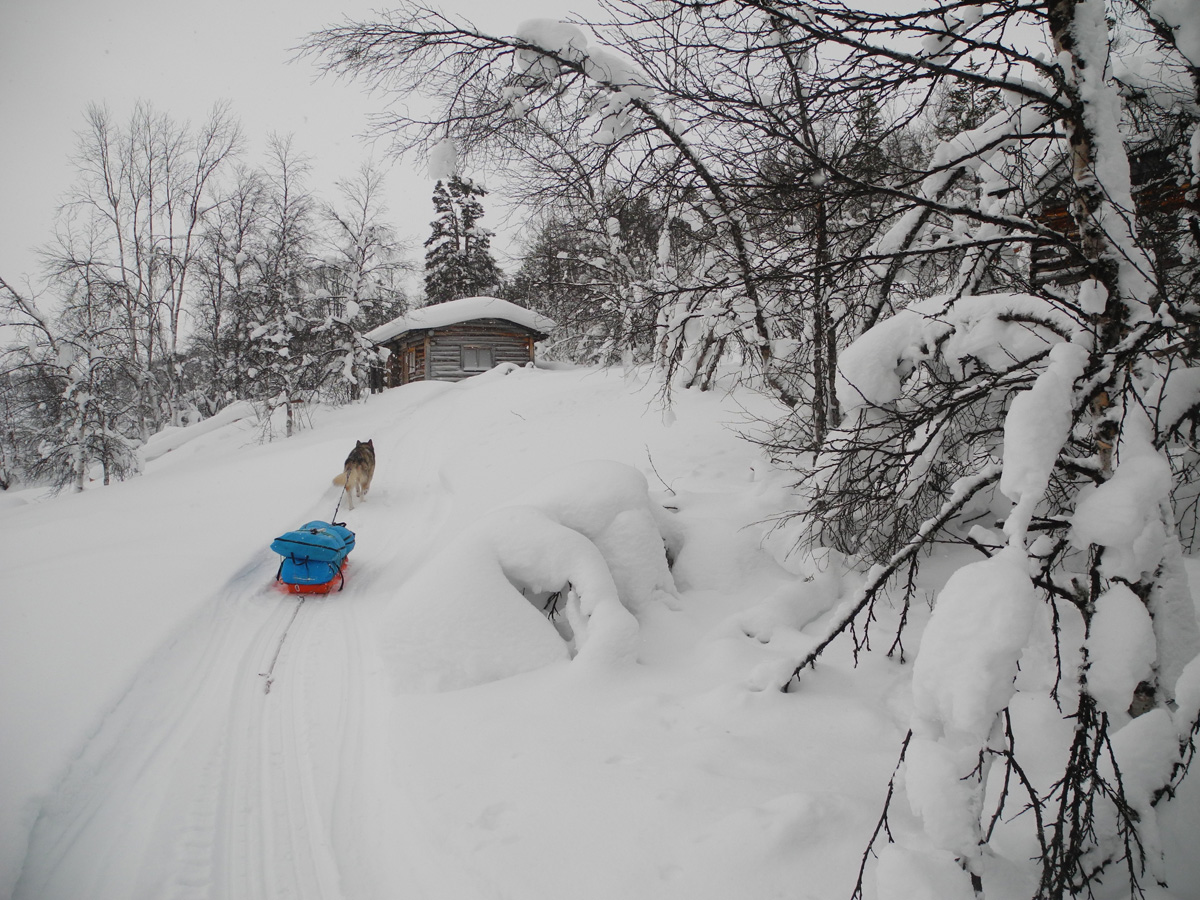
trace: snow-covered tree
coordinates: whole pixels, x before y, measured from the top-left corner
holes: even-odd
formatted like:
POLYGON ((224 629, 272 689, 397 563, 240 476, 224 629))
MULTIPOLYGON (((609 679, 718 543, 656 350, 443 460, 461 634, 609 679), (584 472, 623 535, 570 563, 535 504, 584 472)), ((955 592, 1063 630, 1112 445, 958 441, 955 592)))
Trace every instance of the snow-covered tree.
POLYGON ((407 269, 395 231, 383 220, 388 208, 383 200, 383 175, 372 163, 364 163, 353 178, 338 182, 341 204, 323 206, 322 214, 331 233, 328 241, 330 246, 317 270, 320 296, 330 300, 326 319, 316 327, 327 344, 327 367, 332 377, 342 382, 351 399, 362 395, 370 368, 378 362, 376 352, 364 335, 370 329, 403 313, 406 303, 398 277, 407 269))
POLYGON ((430 304, 495 293, 502 280, 502 274, 490 251, 491 232, 478 222, 484 213, 481 199, 488 194, 482 185, 456 172, 445 179, 439 179, 434 187, 433 200, 436 217, 431 223, 432 234, 425 242, 425 303, 430 304))
POLYGON ((224 189, 222 199, 203 235, 198 274, 198 299, 195 310, 197 325, 190 348, 192 356, 202 368, 210 408, 204 411, 211 414, 229 401, 250 397, 252 379, 248 377, 251 324, 255 314, 258 273, 262 270, 255 262, 265 250, 263 224, 266 218, 269 196, 265 174, 258 169, 242 165, 224 189))
POLYGON ((310 162, 294 147, 291 137, 273 136, 270 143, 270 161, 266 170, 267 196, 262 248, 254 261, 258 270, 255 277, 249 337, 250 345, 248 375, 253 386, 251 398, 261 403, 264 419, 269 422, 275 409, 286 409, 285 434, 290 437, 301 423, 299 416, 304 404, 315 397, 324 370, 310 331, 319 314, 313 307, 313 292, 308 276, 315 235, 313 225, 315 203, 306 181, 310 162))
POLYGON ((212 191, 219 175, 241 146, 241 131, 225 106, 216 106, 205 123, 196 131, 145 103, 138 104, 125 127, 117 126, 107 108, 90 106, 75 159, 78 178, 61 212, 56 245, 47 252, 55 277, 91 279, 83 272, 102 268, 113 287, 109 299, 123 333, 126 359, 139 368, 137 408, 143 439, 163 424, 177 424, 182 413, 180 367, 201 238, 217 204, 212 191))
POLYGON ((21 452, 23 473, 31 480, 83 491, 97 465, 104 485, 137 472, 140 466, 136 450, 139 444, 133 385, 137 372, 125 356, 122 327, 113 311, 111 293, 120 289, 100 272, 80 272, 67 297, 68 307, 52 322, 33 299, 0 280, 3 316, 1 323, 17 333, 3 355, 3 370, 20 395, 14 401, 24 407, 12 421, 7 439, 12 442, 5 455, 21 452))
MULTIPOLYGON (((900 92, 922 82, 937 86, 947 75, 1004 92, 1005 103, 990 119, 939 144, 912 195, 895 207, 895 224, 872 251, 886 277, 875 292, 880 319, 841 355, 838 394, 848 417, 802 476, 812 494, 806 513, 818 537, 877 563, 852 609, 795 671, 799 677, 836 635, 850 629, 862 649, 879 594, 894 574, 916 563, 921 546, 948 534, 969 509, 987 523, 961 533, 989 557, 958 572, 943 589, 915 658, 913 729, 904 749, 906 797, 939 854, 971 876, 963 890, 988 894, 989 863, 1013 796, 995 783, 1021 784, 1019 809, 1032 816, 1041 867, 1036 897, 1078 896, 1120 866, 1134 895, 1159 874, 1155 807, 1172 789, 1191 758, 1196 710, 1190 701, 1200 643, 1169 497, 1176 486, 1164 399, 1172 394, 1170 373, 1192 355, 1182 321, 1195 300, 1156 278, 1149 243, 1142 238, 1130 162, 1141 139, 1113 75, 1119 26, 1108 22, 1103 4, 1083 2, 1016 11, 999 4, 893 16, 825 10, 818 16, 789 12, 789 25, 816 43, 849 47, 844 70, 900 92), (1017 292, 1012 264, 1034 240, 1054 244, 1076 267, 1068 281, 1026 284, 1037 293, 1017 292), (956 264, 940 290, 920 289, 900 310, 890 287, 939 258, 956 264), (1022 762, 1045 754, 1064 760, 1055 779, 1026 778, 1022 762), (1039 27, 1051 52, 1040 56, 1001 36, 1039 27), (1055 190, 1069 203, 1068 223, 1055 230, 1041 214, 1055 190), (1035 706, 1061 716, 1061 729, 1040 731, 1026 715, 1035 706)), ((1161 102, 1173 93, 1165 82, 1155 94, 1161 102)))
POLYGON ((629 197, 616 187, 608 191, 589 192, 574 203, 564 202, 547 212, 526 247, 524 258, 509 287, 512 297, 553 319, 559 327, 550 351, 574 361, 613 364, 652 361, 656 342, 658 319, 667 300, 668 271, 687 267, 678 263, 694 245, 690 228, 655 207, 650 197, 629 197))
MULTIPOLYGON (((394 121, 424 137, 450 125, 471 132, 478 146, 533 116, 588 135, 645 177, 671 186, 671 203, 707 237, 705 252, 659 323, 664 366, 699 385, 736 352, 808 421, 780 436, 775 453, 796 465, 810 538, 849 551, 867 571, 856 601, 779 688, 803 687, 803 671, 846 631, 863 651, 883 594, 931 542, 950 535, 976 543, 984 559, 956 574, 942 591, 915 659, 912 731, 904 747, 904 794, 917 815, 918 831, 879 830, 898 843, 874 872, 883 897, 898 870, 931 859, 963 898, 1000 892, 1004 866, 1025 867, 1025 856, 1005 857, 1014 840, 1038 857, 1030 894, 1053 899, 1085 894, 1122 871, 1133 896, 1159 875, 1155 816, 1192 759, 1200 701, 1200 639, 1185 580, 1173 496, 1191 490, 1180 428, 1198 404, 1191 366, 1196 218, 1174 188, 1197 181, 1196 61, 1174 4, 1108 9, 1101 0, 932 5, 902 12, 870 12, 822 3, 670 0, 655 4, 615 3, 600 46, 577 24, 526 22, 511 37, 488 35, 411 3, 379 22, 331 28, 309 42, 331 67, 407 90, 431 89, 446 101, 432 121, 394 121), (1157 196, 1133 178, 1152 117, 1138 103, 1177 117, 1187 148, 1157 196), (1150 215, 1176 216, 1173 265, 1147 236, 1150 215), (1055 279, 1030 269, 1033 244, 1062 264, 1055 279), (1030 759, 1061 761, 1052 772, 1025 767, 1030 759), (957 531, 969 514, 986 524, 957 531)), ((891 649, 904 656, 903 616, 891 649)))

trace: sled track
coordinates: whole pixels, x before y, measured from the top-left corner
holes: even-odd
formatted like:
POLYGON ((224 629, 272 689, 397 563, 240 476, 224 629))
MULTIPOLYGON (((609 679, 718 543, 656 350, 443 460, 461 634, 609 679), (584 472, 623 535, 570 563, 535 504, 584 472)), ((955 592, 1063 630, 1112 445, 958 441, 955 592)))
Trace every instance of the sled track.
POLYGON ((230 591, 196 621, 185 638, 163 651, 145 670, 85 748, 57 797, 41 812, 15 896, 19 900, 132 900, 136 898, 179 900, 335 900, 344 896, 342 869, 351 880, 367 879, 358 812, 377 802, 368 788, 377 773, 364 770, 364 730, 368 727, 359 618, 349 595, 307 601, 261 588, 265 568, 255 567, 254 588, 230 591), (340 867, 335 838, 354 865, 340 867), (263 673, 269 672, 271 690, 265 693, 263 673))
POLYGON ((331 898, 339 896, 338 871, 325 818, 317 794, 313 737, 308 715, 310 705, 300 668, 312 644, 312 617, 300 616, 301 604, 293 600, 281 632, 273 615, 243 659, 229 717, 229 744, 222 805, 221 843, 218 849, 220 896, 231 898, 331 898), (279 678, 281 687, 272 694, 260 689, 262 671, 272 671, 266 685, 279 678))
POLYGON ((279 638, 275 653, 265 672, 259 672, 260 677, 265 678, 264 693, 269 693, 274 680, 274 671, 291 627, 295 622, 297 616, 307 597, 302 595, 297 602, 293 613, 279 638))
MULTIPOLYGON (((40 814, 13 900, 341 900, 367 900, 443 893, 427 880, 429 836, 396 816, 385 783, 394 779, 388 697, 369 632, 381 605, 396 589, 398 575, 417 569, 428 550, 432 534, 445 523, 452 509, 443 473, 404 487, 386 537, 364 549, 363 567, 339 594, 302 596, 286 594, 270 586, 278 561, 265 552, 257 555, 148 661, 84 747, 68 776, 40 814)), ((366 519, 389 511, 387 481, 366 519)), ((430 449, 404 446, 394 452, 413 451, 431 468, 430 449)))

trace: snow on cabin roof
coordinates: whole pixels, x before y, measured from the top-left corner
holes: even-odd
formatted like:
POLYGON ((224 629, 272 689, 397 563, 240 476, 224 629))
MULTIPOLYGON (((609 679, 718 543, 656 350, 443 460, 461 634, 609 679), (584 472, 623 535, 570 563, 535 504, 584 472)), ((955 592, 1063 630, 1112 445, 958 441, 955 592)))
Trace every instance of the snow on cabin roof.
POLYGON ((380 326, 367 333, 365 337, 374 343, 381 343, 408 331, 444 327, 481 318, 502 319, 546 335, 556 326, 552 320, 535 312, 499 298, 480 296, 460 299, 419 308, 380 326))

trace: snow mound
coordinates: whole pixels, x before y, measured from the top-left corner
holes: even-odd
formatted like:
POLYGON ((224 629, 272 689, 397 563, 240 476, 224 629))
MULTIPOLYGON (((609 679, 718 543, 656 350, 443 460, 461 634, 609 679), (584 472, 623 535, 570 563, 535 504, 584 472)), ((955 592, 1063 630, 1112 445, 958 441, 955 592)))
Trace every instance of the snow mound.
POLYGON ((667 564, 663 538, 645 476, 626 464, 608 460, 585 461, 568 467, 547 478, 530 496, 530 503, 558 523, 588 537, 602 553, 616 586, 620 601, 635 614, 653 601, 676 597, 676 588, 667 564))
POLYGON ((458 689, 506 678, 569 659, 572 644, 582 659, 613 662, 632 657, 638 628, 636 620, 620 605, 616 587, 602 554, 590 540, 531 507, 509 507, 486 515, 415 574, 400 590, 382 620, 380 650, 398 692, 434 692, 458 689), (565 605, 563 635, 539 609, 557 591, 565 605))
POLYGON ((526 495, 529 505, 505 507, 487 514, 424 566, 402 589, 388 611, 382 639, 383 654, 397 689, 406 692, 446 691, 494 681, 575 657, 580 665, 614 663, 633 657, 639 628, 632 612, 676 595, 645 477, 632 467, 612 460, 578 462, 549 476, 526 495))
POLYGON ((240 421, 255 418, 257 414, 253 405, 250 401, 241 400, 230 404, 212 416, 197 423, 185 427, 169 426, 149 438, 142 451, 143 460, 148 463, 199 439, 240 421))
POLYGON ((949 854, 905 849, 894 843, 881 849, 876 874, 879 900, 970 900, 975 896, 969 877, 949 854))

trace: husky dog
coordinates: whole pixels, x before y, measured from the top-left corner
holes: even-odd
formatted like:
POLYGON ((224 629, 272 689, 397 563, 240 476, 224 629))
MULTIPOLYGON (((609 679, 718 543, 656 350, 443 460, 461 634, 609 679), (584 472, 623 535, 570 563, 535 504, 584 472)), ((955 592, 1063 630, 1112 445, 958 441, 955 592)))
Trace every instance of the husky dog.
POLYGON ((333 484, 345 487, 349 510, 354 508, 354 498, 365 499, 369 490, 375 467, 375 456, 372 439, 365 442, 357 441, 356 446, 346 459, 343 473, 334 478, 333 484))

